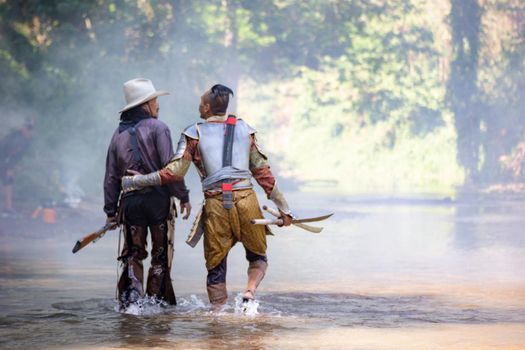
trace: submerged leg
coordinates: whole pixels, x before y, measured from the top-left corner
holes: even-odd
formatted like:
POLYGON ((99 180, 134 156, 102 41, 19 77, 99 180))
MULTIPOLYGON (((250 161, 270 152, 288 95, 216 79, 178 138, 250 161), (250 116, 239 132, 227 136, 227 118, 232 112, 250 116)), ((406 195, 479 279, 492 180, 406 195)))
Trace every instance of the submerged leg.
POLYGON ((146 293, 149 295, 165 301, 171 305, 176 305, 176 300, 168 267, 168 250, 167 223, 163 223, 154 226, 150 226, 152 245, 152 249, 151 253, 152 257, 151 262, 151 266, 148 273, 147 288, 146 293))
POLYGON ((222 259, 222 261, 216 266, 208 271, 207 280, 207 289, 209 300, 214 310, 218 310, 226 303, 228 296, 226 286, 227 259, 227 256, 222 259))
POLYGON ((143 285, 143 265, 142 261, 147 257, 146 246, 147 227, 143 226, 128 225, 125 231, 125 241, 121 256, 118 259, 124 262, 124 267, 118 283, 118 297, 121 308, 125 308, 131 303, 135 302, 140 298, 144 296, 143 285))
POLYGON ((268 266, 266 256, 259 255, 246 250, 246 257, 249 261, 249 266, 247 271, 248 277, 247 287, 245 292, 243 296, 243 301, 251 300, 255 298, 255 293, 257 288, 264 277, 268 266))

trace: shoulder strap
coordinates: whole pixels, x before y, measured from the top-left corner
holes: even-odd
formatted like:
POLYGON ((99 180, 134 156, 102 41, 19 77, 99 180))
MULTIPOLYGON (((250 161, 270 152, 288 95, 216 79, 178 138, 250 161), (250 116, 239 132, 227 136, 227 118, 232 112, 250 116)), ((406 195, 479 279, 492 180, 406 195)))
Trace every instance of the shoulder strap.
MULTIPOLYGON (((223 168, 228 167, 232 165, 232 158, 234 135, 236 122, 237 118, 233 115, 229 115, 226 121, 226 127, 223 146, 223 153, 222 164, 223 168)), ((222 184, 223 206, 226 209, 231 209, 233 206, 233 197, 232 192, 233 188, 231 180, 224 180, 222 184)))
POLYGON ((128 129, 128 133, 129 132, 131 137, 130 140, 131 145, 133 154, 134 161, 139 167, 143 167, 143 163, 138 146, 136 131, 137 128, 141 122, 140 120, 139 122, 132 127, 128 129))
POLYGON ((226 121, 226 127, 224 141, 223 146, 223 150, 222 167, 232 166, 232 158, 233 146, 234 136, 236 121, 236 117, 233 115, 229 115, 226 121))

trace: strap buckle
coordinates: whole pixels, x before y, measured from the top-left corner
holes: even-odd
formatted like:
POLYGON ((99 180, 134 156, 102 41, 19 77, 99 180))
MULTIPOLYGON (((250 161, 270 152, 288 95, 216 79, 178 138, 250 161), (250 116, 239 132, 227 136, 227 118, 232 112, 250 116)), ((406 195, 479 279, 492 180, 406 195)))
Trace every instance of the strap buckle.
POLYGON ((231 209, 233 206, 233 192, 232 194, 233 188, 233 184, 230 182, 223 182, 221 187, 222 191, 223 201, 223 207, 226 209, 231 209))

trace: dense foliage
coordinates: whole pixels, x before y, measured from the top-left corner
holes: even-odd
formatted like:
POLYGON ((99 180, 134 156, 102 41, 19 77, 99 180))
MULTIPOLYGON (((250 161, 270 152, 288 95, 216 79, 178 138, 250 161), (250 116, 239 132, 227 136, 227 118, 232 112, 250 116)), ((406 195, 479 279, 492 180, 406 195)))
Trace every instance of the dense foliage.
POLYGON ((171 96, 161 100, 161 118, 169 124, 176 139, 180 129, 197 119, 198 96, 210 85, 220 80, 237 91, 233 109, 261 131, 262 144, 279 160, 281 174, 305 183, 337 184, 341 188, 366 191, 419 190, 444 190, 467 181, 477 183, 510 180, 515 173, 508 164, 521 164, 516 149, 524 137, 525 83, 525 4, 519 0, 328 0, 209 0, 132 0, 60 1, 0 0, 0 94, 5 132, 19 125, 24 117, 37 118, 36 148, 24 163, 23 188, 48 196, 60 178, 79 183, 87 190, 99 192, 106 147, 118 119, 117 111, 124 103, 121 90, 122 82, 141 75, 152 79, 157 87, 171 91, 171 96))

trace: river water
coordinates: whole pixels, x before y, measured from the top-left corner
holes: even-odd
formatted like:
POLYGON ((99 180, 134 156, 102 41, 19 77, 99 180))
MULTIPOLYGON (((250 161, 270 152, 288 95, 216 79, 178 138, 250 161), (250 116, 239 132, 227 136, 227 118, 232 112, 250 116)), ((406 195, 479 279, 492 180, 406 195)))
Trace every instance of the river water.
POLYGON ((243 291, 247 266, 241 246, 235 246, 229 258, 228 273, 229 303, 221 313, 211 313, 205 292, 205 272, 201 242, 194 250, 184 243, 191 222, 177 221, 175 259, 172 274, 178 305, 174 307, 147 306, 133 314, 122 314, 115 311, 117 232, 112 232, 94 245, 88 246, 76 254, 70 253, 75 241, 102 222, 103 218, 98 211, 88 207, 75 210, 60 209, 59 223, 52 225, 21 219, 2 219, 0 229, 0 349, 172 349, 294 349, 298 348, 327 349, 525 349, 525 199, 467 196, 457 198, 415 197, 393 198, 291 193, 288 197, 298 215, 306 217, 334 212, 335 216, 321 223, 325 230, 317 235, 294 227, 274 229, 275 236, 269 238, 269 270, 257 294, 259 304, 251 306, 247 313, 239 310, 239 293, 243 291))

